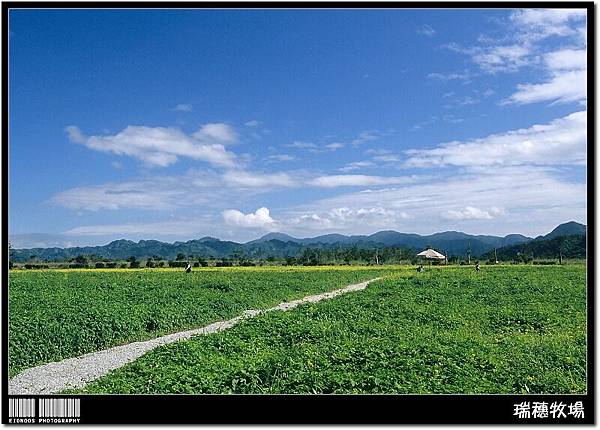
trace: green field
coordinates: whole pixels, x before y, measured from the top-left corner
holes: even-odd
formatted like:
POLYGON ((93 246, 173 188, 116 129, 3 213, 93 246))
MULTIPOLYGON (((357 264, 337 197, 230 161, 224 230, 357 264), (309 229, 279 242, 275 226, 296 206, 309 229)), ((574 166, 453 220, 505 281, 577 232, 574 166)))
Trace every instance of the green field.
POLYGON ((408 269, 399 270, 362 291, 315 304, 306 304, 288 312, 271 312, 243 322, 227 331, 161 347, 87 386, 84 392, 95 393, 584 393, 586 389, 586 275, 583 264, 559 267, 539 267, 525 266, 483 267, 480 273, 465 267, 429 269, 420 275, 408 269))
POLYGON ((26 368, 134 341, 152 338, 165 334, 205 325, 215 321, 232 318, 247 309, 269 307, 286 300, 291 300, 380 276, 391 269, 349 268, 232 268, 195 270, 186 275, 181 269, 119 270, 57 270, 11 271, 9 277, 9 374, 12 376, 26 368))

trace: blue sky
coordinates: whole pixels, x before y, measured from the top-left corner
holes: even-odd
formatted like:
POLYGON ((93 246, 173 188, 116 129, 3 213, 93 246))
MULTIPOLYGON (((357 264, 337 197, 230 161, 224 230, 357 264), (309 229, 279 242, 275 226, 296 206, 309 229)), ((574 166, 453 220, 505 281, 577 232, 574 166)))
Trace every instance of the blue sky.
POLYGON ((9 19, 10 235, 16 247, 103 244, 115 239, 187 240, 208 235, 236 241, 251 240, 272 230, 302 237, 328 233, 368 234, 387 229, 424 234, 453 229, 475 234, 543 234, 564 221, 586 222, 586 10, 493 10, 11 10, 9 19))

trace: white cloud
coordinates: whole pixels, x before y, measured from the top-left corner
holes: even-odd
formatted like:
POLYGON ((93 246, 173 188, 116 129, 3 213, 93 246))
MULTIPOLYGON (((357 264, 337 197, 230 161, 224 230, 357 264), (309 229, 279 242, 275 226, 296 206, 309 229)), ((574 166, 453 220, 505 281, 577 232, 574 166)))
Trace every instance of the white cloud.
POLYGON ((389 163, 398 163, 402 161, 402 157, 398 155, 392 154, 388 154, 386 155, 381 155, 375 156, 374 155, 373 160, 380 162, 389 163))
POLYGON ((296 159, 297 158, 293 156, 288 154, 274 154, 276 155, 271 155, 267 157, 267 162, 277 162, 292 161, 296 159))
POLYGON ((451 114, 447 114, 442 117, 442 120, 447 123, 456 124, 461 123, 465 121, 464 118, 458 118, 451 114))
POLYGON ((436 32, 430 25, 426 24, 425 24, 421 26, 421 27, 417 29, 417 33, 429 37, 433 37, 436 33, 436 32))
POLYGON ((191 104, 177 104, 173 109, 174 111, 185 112, 192 112, 193 110, 193 105, 191 104))
POLYGON ((399 187, 346 193, 290 208, 280 215, 286 219, 305 219, 294 231, 290 223, 290 234, 307 234, 307 230, 336 232, 367 233, 385 229, 430 234, 436 231, 459 230, 475 234, 502 234, 517 233, 535 235, 549 232, 558 224, 572 219, 585 223, 586 211, 586 184, 564 179, 554 170, 539 167, 523 166, 489 166, 481 168, 470 168, 460 171, 451 171, 399 187), (380 207, 396 215, 373 217, 370 224, 353 217, 342 218, 330 216, 330 211, 336 208, 354 209, 380 207), (448 217, 449 211, 464 211, 469 206, 488 213, 491 219, 485 215, 466 218, 460 219, 448 217), (315 219, 312 224, 303 214, 315 219), (321 218, 319 223, 312 215, 321 218))
POLYGON ((495 73, 501 71, 516 71, 528 64, 532 61, 529 57, 531 50, 527 47, 519 45, 509 45, 507 46, 497 46, 489 48, 481 48, 473 50, 472 59, 483 71, 490 73, 495 73))
POLYGON ((520 9, 515 11, 511 14, 510 19, 521 41, 536 42, 551 36, 567 37, 577 34, 577 25, 584 21, 586 16, 586 9, 520 9))
POLYGON ((586 43, 586 9, 519 9, 513 11, 503 25, 507 30, 503 37, 496 39, 486 36, 479 36, 480 46, 464 47, 452 42, 443 46, 448 49, 467 55, 483 71, 490 74, 501 72, 514 72, 526 67, 532 70, 538 70, 542 79, 538 82, 528 82, 518 84, 515 92, 501 104, 527 104, 548 101, 556 103, 578 102, 585 105, 587 89, 587 78, 585 49, 586 43), (551 35, 556 42, 554 52, 548 52, 548 43, 541 43, 551 35))
POLYGON ((219 143, 224 145, 236 143, 238 140, 238 136, 234 129, 228 125, 223 123, 209 123, 204 125, 192 135, 196 139, 207 144, 215 143, 219 143))
POLYGON ((85 143, 87 139, 82 133, 78 127, 74 126, 67 126, 65 129, 68 135, 69 140, 70 140, 75 143, 84 144, 86 144, 85 143))
POLYGON ((518 84, 516 92, 511 95, 504 103, 526 104, 547 101, 563 103, 587 100, 587 57, 586 50, 580 49, 562 49, 557 51, 551 52, 544 56, 544 61, 551 77, 544 82, 535 84, 518 84))
POLYGON ((340 171, 345 172, 367 168, 376 166, 376 164, 370 161, 360 161, 356 162, 352 162, 343 167, 339 169, 340 171))
POLYGON ((355 175, 331 175, 327 176, 321 176, 308 181, 308 184, 313 186, 329 188, 347 186, 375 186, 410 183, 414 181, 416 177, 389 177, 377 176, 355 175))
POLYGON ((405 165, 412 167, 427 167, 451 165, 458 166, 515 165, 526 164, 549 165, 581 165, 586 163, 587 155, 587 115, 585 111, 574 113, 562 118, 556 119, 547 124, 537 125, 524 129, 515 130, 463 142, 459 141, 450 142, 433 149, 405 151, 410 156, 405 165))
POLYGON ((303 214, 290 219, 287 224, 288 228, 301 230, 301 229, 324 230, 330 230, 335 231, 336 228, 350 224, 360 224, 364 226, 376 227, 389 223, 391 219, 400 218, 410 218, 405 212, 398 212, 377 206, 362 208, 337 207, 320 214, 312 213, 303 214))
POLYGON ((186 219, 180 219, 176 220, 169 220, 156 222, 138 223, 112 224, 88 225, 81 226, 70 229, 64 232, 64 234, 75 236, 113 236, 117 235, 136 236, 142 238, 168 236, 177 236, 189 238, 199 231, 206 231, 211 227, 211 223, 207 220, 197 219, 192 220, 186 219))
POLYGON ((357 146, 365 143, 379 139, 380 137, 379 133, 375 131, 364 131, 359 134, 359 136, 351 141, 351 145, 357 146))
POLYGON ((258 188, 271 189, 275 187, 295 187, 299 185, 299 182, 288 174, 284 172, 272 173, 267 173, 251 172, 239 170, 235 170, 231 171, 227 171, 222 177, 222 180, 228 185, 241 188, 258 188))
POLYGON ((421 130, 425 127, 434 124, 437 120, 437 116, 433 116, 428 119, 420 122, 414 125, 411 129, 413 131, 421 130))
POLYGON ((304 149, 316 149, 318 145, 308 142, 296 141, 291 144, 285 145, 286 147, 304 149))
POLYGON ((335 151, 344 147, 346 145, 342 143, 333 143, 325 145, 326 148, 331 151, 335 151))
POLYGON ((71 141, 80 144, 97 151, 129 156, 140 160, 151 166, 167 166, 176 162, 179 157, 187 157, 192 159, 205 161, 216 166, 235 167, 235 154, 226 150, 222 143, 224 135, 220 135, 218 126, 215 130, 214 124, 208 124, 199 130, 199 138, 191 137, 179 130, 174 128, 135 126, 128 126, 115 135, 97 136, 84 136, 76 126, 67 126, 66 131, 71 141))
POLYGON ((122 169, 123 167, 122 163, 118 161, 112 161, 111 164, 112 167, 116 169, 122 169))
POLYGON ((221 213, 226 224, 239 227, 250 228, 271 229, 275 224, 275 220, 271 218, 269 209, 265 207, 261 207, 255 211, 255 213, 244 214, 238 210, 226 210, 221 213))
POLYGON ((587 100, 587 71, 570 71, 555 74, 550 81, 539 84, 518 84, 516 92, 509 97, 504 103, 526 104, 547 101, 552 101, 562 103, 587 100))
POLYGON ((453 220, 486 220, 495 218, 498 216, 503 214, 504 212, 501 208, 493 207, 488 210, 484 210, 471 206, 464 207, 466 208, 455 210, 448 210, 442 213, 441 214, 442 218, 453 220))
POLYGON ((73 237, 65 237, 64 235, 37 233, 31 233, 27 234, 14 234, 9 235, 9 240, 13 248, 17 249, 32 248, 42 248, 57 247, 66 248, 75 246, 72 241, 73 237))
POLYGON ((184 199, 186 195, 185 190, 181 187, 177 188, 176 183, 171 179, 166 181, 150 181, 128 182, 117 184, 109 184, 87 187, 78 187, 66 190, 55 195, 50 199, 50 203, 74 210, 88 210, 88 211, 129 209, 162 210, 175 208, 177 199, 184 199))
POLYGON ((49 203, 69 209, 79 211, 137 209, 155 211, 175 210, 183 208, 187 210, 197 207, 204 208, 217 208, 221 209, 232 200, 237 201, 242 201, 256 194, 272 190, 273 186, 248 189, 238 185, 232 180, 226 181, 221 174, 210 171, 191 171, 184 175, 164 176, 156 176, 118 183, 108 183, 94 186, 78 187, 69 189, 56 194, 49 199, 49 203))
MULTIPOLYGON (((287 147, 301 149, 305 149, 309 152, 317 154, 329 152, 333 152, 348 145, 357 146, 380 139, 383 134, 375 130, 374 130, 360 132, 358 136, 345 142, 338 141, 327 144, 318 145, 312 142, 298 141, 285 145, 287 147)), ((322 140, 327 140, 336 136, 325 136, 322 140)))
POLYGON ((443 81, 459 80, 464 81, 472 80, 473 76, 469 71, 465 70, 459 73, 455 72, 451 73, 430 73, 426 76, 431 79, 435 79, 443 81))
POLYGON ((551 52, 544 56, 544 60, 550 70, 583 70, 587 68, 587 53, 585 49, 562 49, 557 51, 551 52))
POLYGON ((385 149, 381 149, 373 148, 365 151, 365 154, 372 155, 380 155, 391 154, 392 152, 392 151, 385 149))
POLYGON ((137 209, 153 211, 162 211, 175 209, 200 207, 205 208, 221 208, 229 202, 247 200, 259 194, 271 192, 279 189, 309 187, 377 186, 413 182, 415 177, 385 177, 354 175, 341 175, 312 177, 305 171, 267 173, 239 170, 229 170, 223 173, 211 171, 191 171, 184 175, 172 176, 160 176, 118 183, 108 183, 95 186, 76 187, 57 193, 49 199, 49 203, 76 211, 87 211, 137 209))
POLYGON ((244 123, 244 125, 248 127, 258 127, 260 124, 260 122, 256 120, 251 120, 244 123))

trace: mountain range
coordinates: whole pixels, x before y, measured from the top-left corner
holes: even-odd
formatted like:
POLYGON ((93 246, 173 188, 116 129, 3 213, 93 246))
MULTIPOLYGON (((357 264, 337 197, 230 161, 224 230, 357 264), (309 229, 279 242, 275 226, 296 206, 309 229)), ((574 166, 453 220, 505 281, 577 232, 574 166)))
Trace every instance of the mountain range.
POLYGON ((11 250, 11 261, 22 262, 33 260, 63 261, 82 255, 94 255, 101 258, 124 259, 133 256, 139 259, 153 257, 175 259, 179 253, 187 256, 224 258, 237 254, 252 258, 297 256, 306 248, 330 249, 352 247, 371 249, 387 247, 421 250, 427 247, 432 247, 449 256, 466 256, 469 248, 473 257, 481 256, 495 249, 503 248, 565 236, 586 234, 586 225, 572 221, 560 225, 546 235, 532 238, 518 234, 511 234, 503 237, 488 235, 472 235, 455 231, 448 231, 425 236, 414 234, 400 233, 392 230, 382 231, 369 235, 352 235, 330 234, 309 238, 296 238, 283 233, 269 233, 258 239, 245 243, 225 241, 212 237, 205 237, 184 242, 167 243, 154 240, 141 240, 137 242, 121 239, 102 246, 95 246, 64 248, 36 248, 11 250))

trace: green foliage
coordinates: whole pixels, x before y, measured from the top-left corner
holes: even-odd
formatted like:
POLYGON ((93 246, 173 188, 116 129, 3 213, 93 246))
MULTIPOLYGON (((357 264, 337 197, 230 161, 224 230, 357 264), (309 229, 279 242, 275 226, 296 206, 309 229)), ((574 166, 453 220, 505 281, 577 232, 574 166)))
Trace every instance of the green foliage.
POLYGON ((332 300, 301 306, 288 312, 271 312, 243 322, 227 331, 164 346, 89 385, 85 391, 92 393, 524 393, 586 393, 586 275, 584 265, 559 267, 485 266, 478 273, 472 267, 432 268, 418 274, 408 268, 370 285, 365 291, 347 294, 332 300))
MULTIPOLYGON (((528 243, 501 248, 497 249, 497 255, 499 260, 530 263, 533 255, 534 258, 577 259, 581 259, 586 258, 586 235, 569 235, 567 236, 560 236, 549 239, 537 239, 528 243)), ((486 253, 486 257, 493 258, 494 252, 486 253)))
POLYGON ((239 315, 246 309, 272 306, 283 301, 297 298, 379 276, 383 271, 363 269, 348 270, 339 268, 335 270, 310 269, 213 269, 200 269, 187 274, 179 270, 57 270, 22 272, 11 272, 9 282, 9 334, 10 375, 14 375, 25 368, 121 344, 200 326, 239 315))
POLYGON ((75 262, 83 265, 87 263, 87 257, 83 255, 79 255, 75 258, 75 262))

